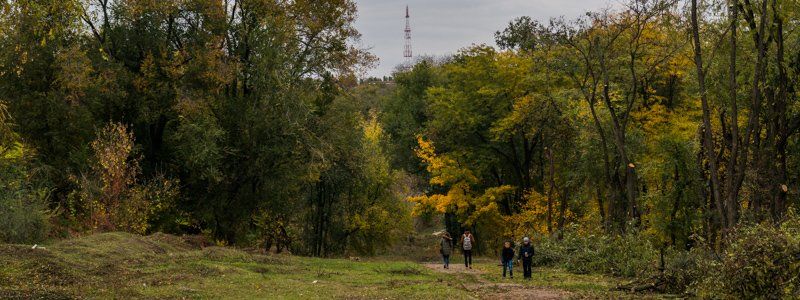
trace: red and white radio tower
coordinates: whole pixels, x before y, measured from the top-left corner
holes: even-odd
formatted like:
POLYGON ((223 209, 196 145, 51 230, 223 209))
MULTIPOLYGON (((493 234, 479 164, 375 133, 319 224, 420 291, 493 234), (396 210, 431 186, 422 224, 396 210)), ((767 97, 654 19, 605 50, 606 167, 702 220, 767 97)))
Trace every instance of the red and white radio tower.
POLYGON ((403 54, 406 59, 407 64, 408 63, 412 57, 411 34, 411 30, 409 18, 410 19, 408 5, 406 8, 406 14, 405 18, 406 22, 405 27, 405 45, 403 54))

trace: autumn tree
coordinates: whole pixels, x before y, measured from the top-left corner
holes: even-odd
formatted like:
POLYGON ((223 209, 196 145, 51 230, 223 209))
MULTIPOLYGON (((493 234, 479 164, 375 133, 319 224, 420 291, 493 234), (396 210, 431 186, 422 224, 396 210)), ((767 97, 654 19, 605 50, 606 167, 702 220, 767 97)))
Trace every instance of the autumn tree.
POLYGON ((610 199, 611 203, 603 204, 608 206, 608 226, 624 231, 626 221, 637 223, 641 213, 638 198, 641 186, 635 160, 635 147, 631 146, 631 128, 636 120, 633 116, 638 109, 645 108, 651 103, 658 79, 664 76, 662 72, 681 48, 659 29, 674 19, 669 10, 671 4, 667 1, 631 1, 623 12, 607 10, 587 14, 586 18, 579 19, 571 23, 559 21, 557 27, 563 43, 571 49, 564 58, 569 76, 587 104, 600 140, 604 168, 603 172, 610 197, 598 196, 610 199))

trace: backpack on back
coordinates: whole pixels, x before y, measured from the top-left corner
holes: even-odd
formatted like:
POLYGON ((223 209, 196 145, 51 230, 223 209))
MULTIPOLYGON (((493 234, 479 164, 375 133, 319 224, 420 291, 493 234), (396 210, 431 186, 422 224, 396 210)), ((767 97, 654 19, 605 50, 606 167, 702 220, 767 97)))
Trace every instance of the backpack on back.
POLYGON ((463 244, 463 249, 466 250, 471 250, 472 248, 472 246, 471 235, 464 235, 463 244))

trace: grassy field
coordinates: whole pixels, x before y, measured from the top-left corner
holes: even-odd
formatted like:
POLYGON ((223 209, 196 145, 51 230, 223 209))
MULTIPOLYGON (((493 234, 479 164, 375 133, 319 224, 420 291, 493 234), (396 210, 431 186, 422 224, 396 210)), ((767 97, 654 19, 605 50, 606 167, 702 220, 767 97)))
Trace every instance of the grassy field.
POLYGON ((526 282, 519 278, 512 281, 502 279, 495 261, 489 259, 479 260, 475 270, 462 272, 455 268, 446 273, 437 265, 377 258, 361 260, 308 258, 283 255, 265 255, 224 247, 197 248, 189 245, 179 237, 157 234, 145 237, 121 233, 107 233, 51 243, 43 249, 31 249, 31 245, 0 245, 0 298, 34 298, 57 299, 82 298, 239 298, 323 299, 336 298, 361 299, 407 299, 411 298, 458 299, 510 297, 523 295, 541 298, 599 298, 632 296, 608 291, 619 281, 598 276, 569 274, 555 269, 537 269, 533 280, 526 282))

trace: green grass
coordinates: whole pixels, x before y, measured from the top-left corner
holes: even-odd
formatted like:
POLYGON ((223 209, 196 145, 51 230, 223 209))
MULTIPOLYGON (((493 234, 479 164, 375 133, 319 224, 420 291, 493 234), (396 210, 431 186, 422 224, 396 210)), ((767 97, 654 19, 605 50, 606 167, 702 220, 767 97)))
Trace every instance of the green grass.
POLYGON ((515 265, 514 268, 515 279, 502 278, 502 267, 489 263, 478 263, 475 267, 488 273, 484 277, 493 282, 510 282, 536 286, 541 286, 550 287, 573 292, 580 291, 596 292, 598 293, 607 291, 617 286, 621 281, 618 279, 601 275, 591 274, 575 274, 569 273, 561 269, 549 267, 535 267, 532 271, 532 277, 529 281, 523 279, 522 265, 515 265))
POLYGON ((502 278, 502 269, 497 259, 481 258, 475 263, 474 268, 481 270, 485 279, 494 283, 510 283, 521 284, 527 287, 552 289, 568 292, 569 298, 574 298, 637 299, 670 298, 672 295, 645 293, 639 293, 633 294, 615 289, 621 284, 625 284, 626 280, 600 274, 574 274, 560 268, 548 267, 532 267, 532 279, 526 281, 523 277, 522 264, 514 264, 514 278, 502 278))
MULTIPOLYGON (((487 297, 486 291, 496 290, 497 283, 506 282, 500 277, 501 269, 488 260, 481 260, 476 267, 486 272, 480 275, 446 274, 431 270, 415 262, 377 258, 358 261, 257 254, 227 247, 194 248, 178 237, 159 234, 144 237, 122 233, 106 233, 52 243, 45 249, 33 249, 29 246, 17 245, 0 245, 0 298, 35 298, 58 299, 81 298, 194 298, 326 299, 335 298, 360 299, 463 299, 487 297), (482 284, 481 288, 464 289, 464 285, 482 284)), ((516 278, 514 282, 538 288, 568 291, 570 296, 587 297, 619 296, 607 291, 619 281, 600 276, 569 274, 557 269, 534 269, 534 280, 528 282, 516 278)))
POLYGON ((51 299, 85 297, 90 298, 279 298, 283 299, 364 298, 470 298, 469 294, 454 287, 452 276, 436 273, 414 262, 372 260, 357 262, 341 259, 304 258, 281 255, 261 255, 223 247, 192 248, 177 237, 160 234, 144 237, 120 233, 106 233, 51 244, 44 250, 18 245, 0 245, 0 298, 46 298, 51 299))
POLYGON ((514 270, 515 278, 502 278, 502 267, 494 260, 489 260, 481 259, 475 264, 475 268, 484 272, 483 277, 487 280, 494 283, 516 283, 526 286, 560 290, 569 292, 571 298, 614 298, 616 299, 630 297, 638 298, 648 295, 631 295, 615 290, 616 286, 623 282, 621 279, 597 274, 572 274, 562 269, 550 267, 533 267, 532 272, 532 277, 529 281, 523 278, 522 264, 514 265, 514 270))

